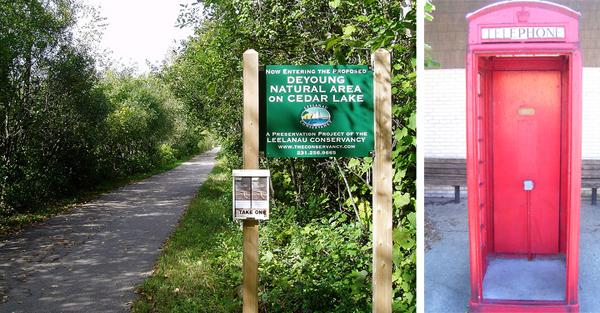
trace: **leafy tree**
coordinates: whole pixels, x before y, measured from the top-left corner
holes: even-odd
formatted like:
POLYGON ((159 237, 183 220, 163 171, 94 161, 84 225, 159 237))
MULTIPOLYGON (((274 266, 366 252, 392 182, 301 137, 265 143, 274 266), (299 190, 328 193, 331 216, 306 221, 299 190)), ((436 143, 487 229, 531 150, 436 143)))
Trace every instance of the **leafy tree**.
MULTIPOLYGON (((239 167, 241 163, 241 54, 250 47, 259 51, 262 64, 369 64, 372 51, 386 47, 392 54, 393 65, 394 167, 394 309, 405 312, 415 310, 415 155, 416 117, 415 113, 416 11, 412 1, 354 1, 344 0, 322 1, 297 0, 293 1, 275 0, 257 1, 245 0, 208 0, 184 9, 179 20, 181 26, 195 26, 196 36, 186 44, 181 53, 163 73, 175 94, 195 116, 211 116, 199 122, 217 133, 224 143, 230 167, 239 167)), ((366 311, 370 305, 370 253, 360 252, 359 256, 350 256, 343 251, 355 251, 354 244, 370 251, 371 189, 371 158, 355 159, 262 159, 263 166, 271 168, 276 200, 272 221, 263 229, 268 233, 271 226, 282 222, 281 231, 303 227, 327 238, 338 232, 341 238, 335 251, 346 256, 333 262, 323 256, 310 257, 323 246, 318 242, 308 239, 295 241, 294 236, 274 241, 264 238, 262 253, 281 252, 273 257, 267 257, 262 276, 262 308, 266 311, 322 311, 324 298, 340 300, 328 302, 328 311, 366 311), (292 260, 304 263, 297 274, 291 270, 298 267, 292 260), (342 271, 333 269, 342 262, 349 266, 342 271), (315 276, 302 277, 312 269, 315 276), (343 178, 348 179, 349 187, 344 184, 343 178)))
POLYGON ((198 152, 203 138, 197 123, 174 96, 161 77, 155 74, 144 77, 134 77, 128 74, 107 72, 103 77, 97 71, 95 58, 99 55, 91 42, 99 36, 100 29, 94 29, 102 20, 96 12, 78 2, 67 0, 0 0, 0 216, 34 211, 45 206, 47 201, 63 197, 93 186, 104 180, 148 170, 179 158, 198 152), (81 12, 93 16, 85 35, 75 39, 73 28, 81 12))
POLYGON ((70 172, 81 172, 75 165, 64 167, 55 163, 67 164, 61 158, 83 148, 86 139, 78 137, 74 130, 87 128, 85 121, 80 125, 80 115, 90 114, 86 110, 87 102, 94 94, 92 87, 96 79, 92 61, 69 44, 70 39, 67 29, 73 25, 69 1, 40 1, 17 0, 0 2, 0 109, 2 136, 0 143, 0 208, 10 212, 37 203, 51 194, 61 194, 69 183, 65 177, 72 177, 70 172), (60 85, 60 90, 54 89, 60 85), (64 109, 64 114, 58 114, 64 109))

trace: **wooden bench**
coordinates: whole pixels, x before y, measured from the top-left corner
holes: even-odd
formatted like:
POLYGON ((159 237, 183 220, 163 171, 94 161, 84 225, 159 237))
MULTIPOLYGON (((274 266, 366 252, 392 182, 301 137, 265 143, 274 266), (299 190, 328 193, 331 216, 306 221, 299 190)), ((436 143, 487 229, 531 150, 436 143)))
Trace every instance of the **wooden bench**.
MULTIPOLYGON (((455 191, 454 203, 460 203, 460 186, 466 186, 466 163, 465 159, 426 158, 424 166, 424 173, 425 185, 434 186, 453 186, 455 191)), ((591 198, 591 205, 597 205, 597 190, 600 186, 600 160, 583 160, 582 165, 582 188, 590 188, 592 193, 591 198)))
POLYGON ((597 190, 600 185, 600 160, 583 160, 582 169, 582 188, 591 188, 592 193, 591 200, 591 205, 596 205, 597 201, 597 190))
POLYGON ((465 159, 446 159, 438 158, 432 159, 426 158, 424 164, 424 175, 425 185, 442 186, 453 186, 455 195, 454 200, 455 204, 460 202, 460 186, 466 186, 466 163, 465 159))

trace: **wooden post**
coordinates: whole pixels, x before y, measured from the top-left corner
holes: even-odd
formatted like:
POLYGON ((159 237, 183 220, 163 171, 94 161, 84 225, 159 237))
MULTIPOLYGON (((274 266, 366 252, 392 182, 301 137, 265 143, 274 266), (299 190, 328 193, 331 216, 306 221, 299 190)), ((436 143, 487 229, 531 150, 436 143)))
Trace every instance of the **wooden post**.
MULTIPOLYGON (((243 157, 244 169, 259 169, 259 125, 258 121, 259 115, 259 69, 258 54, 254 49, 249 49, 243 53, 243 103, 244 107, 243 114, 243 157)), ((243 313, 258 313, 258 220, 244 220, 243 225, 243 313)))
POLYGON ((383 49, 378 49, 374 55, 375 123, 375 154, 373 172, 373 313, 391 313, 392 309, 392 186, 392 163, 391 159, 392 139, 391 100, 391 60, 390 53, 383 49))

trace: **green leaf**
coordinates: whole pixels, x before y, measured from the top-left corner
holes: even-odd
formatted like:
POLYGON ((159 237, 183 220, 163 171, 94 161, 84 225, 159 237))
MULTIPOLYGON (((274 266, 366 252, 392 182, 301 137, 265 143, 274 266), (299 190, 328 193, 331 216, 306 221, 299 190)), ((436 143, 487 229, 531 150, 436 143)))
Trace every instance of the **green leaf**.
POLYGON ((333 1, 329 1, 329 6, 334 9, 338 8, 341 4, 341 0, 331 0, 333 1))
POLYGON ((348 161, 347 167, 351 169, 359 165, 360 163, 359 159, 353 158, 348 161))
POLYGON ((412 130, 416 130, 416 112, 413 112, 410 116, 408 120, 408 124, 407 127, 412 130))
POLYGON ((274 256, 272 252, 271 251, 267 251, 267 253, 266 251, 263 257, 263 261, 268 263, 272 261, 274 256))
POLYGON ((344 36, 349 37, 356 31, 356 27, 353 25, 350 24, 343 27, 343 32, 344 36))
POLYGON ((393 196, 394 202, 394 206, 397 208, 401 208, 410 203, 410 198, 411 200, 410 194, 406 193, 395 192, 393 196))
POLYGON ((414 212, 412 212, 407 215, 407 220, 409 221, 409 225, 411 225, 411 227, 416 227, 416 213, 414 212))

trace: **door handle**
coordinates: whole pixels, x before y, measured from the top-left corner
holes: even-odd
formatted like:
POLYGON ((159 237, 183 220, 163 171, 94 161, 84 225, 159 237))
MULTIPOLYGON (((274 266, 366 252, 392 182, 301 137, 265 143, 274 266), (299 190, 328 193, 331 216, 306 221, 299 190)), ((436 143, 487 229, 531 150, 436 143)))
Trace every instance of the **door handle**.
POLYGON ((523 183, 523 189, 526 191, 530 191, 534 189, 534 184, 533 180, 524 180, 523 183))

